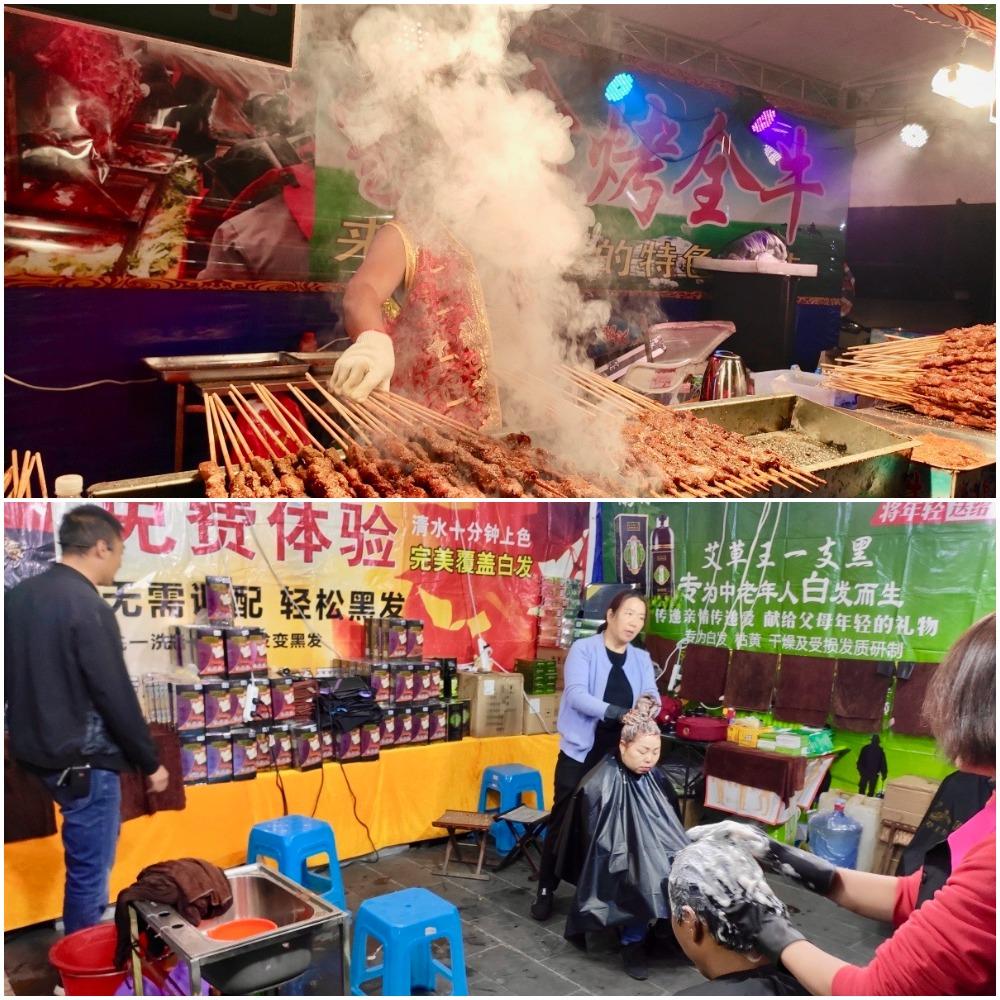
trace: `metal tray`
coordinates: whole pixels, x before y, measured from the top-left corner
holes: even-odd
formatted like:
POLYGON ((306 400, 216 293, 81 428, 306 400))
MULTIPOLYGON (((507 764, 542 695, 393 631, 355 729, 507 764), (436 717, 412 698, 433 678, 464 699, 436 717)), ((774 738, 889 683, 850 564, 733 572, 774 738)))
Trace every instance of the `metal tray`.
POLYGON ((277 365, 284 361, 283 353, 273 352, 271 353, 224 354, 213 354, 188 356, 148 357, 143 359, 144 363, 155 372, 166 375, 167 373, 179 375, 222 368, 231 369, 277 365))
MULTIPOLYGON (((724 428, 748 437, 761 433, 790 430, 843 451, 843 458, 802 466, 827 481, 808 496, 850 498, 905 496, 910 453, 914 445, 913 439, 865 421, 847 411, 825 406, 797 396, 746 397, 716 402, 685 404, 680 407, 724 428)), ((774 489, 769 494, 776 497, 802 496, 802 491, 774 489)))
POLYGON ((203 498, 205 494, 203 481, 197 470, 184 471, 96 483, 86 489, 87 496, 91 498, 195 498, 203 498))

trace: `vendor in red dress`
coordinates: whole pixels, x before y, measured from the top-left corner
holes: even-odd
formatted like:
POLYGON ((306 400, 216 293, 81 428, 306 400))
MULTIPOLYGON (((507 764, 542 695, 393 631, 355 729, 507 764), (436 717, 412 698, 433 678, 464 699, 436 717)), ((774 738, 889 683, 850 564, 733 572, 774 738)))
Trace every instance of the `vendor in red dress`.
MULTIPOLYGON (((760 953, 778 961, 814 995, 996 995, 996 792, 983 809, 950 835, 950 875, 937 891, 923 869, 901 878, 833 867, 814 855, 772 841, 755 828, 732 821, 689 830, 692 839, 713 838, 743 845, 768 868, 789 874, 853 912, 895 925, 895 930, 866 967, 852 966, 808 942, 783 916, 746 910, 726 915, 744 923, 760 953)), ((961 771, 996 778, 995 715, 996 640, 995 615, 987 616, 964 633, 938 669, 923 708, 939 746, 961 771)))
POLYGON ((349 281, 344 297, 344 324, 353 342, 337 362, 331 381, 332 390, 354 400, 363 401, 375 390, 392 390, 484 432, 500 428, 499 396, 491 371, 492 341, 479 280, 471 255, 447 232, 430 245, 417 245, 409 229, 396 220, 380 227, 360 268, 349 281))

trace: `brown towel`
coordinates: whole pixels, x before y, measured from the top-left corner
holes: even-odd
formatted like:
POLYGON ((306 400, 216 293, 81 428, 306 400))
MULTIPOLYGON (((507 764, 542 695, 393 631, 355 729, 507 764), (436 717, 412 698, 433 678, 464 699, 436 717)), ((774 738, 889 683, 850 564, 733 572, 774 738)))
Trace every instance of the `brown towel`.
POLYGON ((683 650, 682 669, 679 697, 683 700, 698 701, 714 706, 720 703, 725 689, 726 675, 729 658, 729 650, 725 648, 694 645, 689 645, 683 650))
POLYGON ((725 705, 746 710, 761 711, 768 711, 770 707, 778 663, 778 654, 741 651, 734 651, 728 670, 724 701, 725 705))
POLYGON ((152 865, 140 871, 137 881, 118 894, 115 915, 117 937, 115 964, 118 968, 124 967, 130 953, 129 904, 133 902, 146 901, 169 904, 184 919, 196 926, 203 920, 222 914, 230 908, 233 902, 230 884, 223 870, 205 860, 186 858, 152 865))
POLYGON ((734 782, 778 794, 785 805, 805 786, 806 758, 772 753, 741 747, 729 742, 715 742, 706 751, 704 775, 734 782))
POLYGON ((153 722, 149 728, 158 749, 159 762, 169 771, 168 785, 163 793, 154 794, 147 791, 146 776, 133 772, 121 773, 121 818, 122 822, 144 815, 151 815, 161 810, 183 810, 187 804, 181 770, 181 756, 179 736, 173 726, 153 722))
POLYGON ((833 659, 782 655, 774 707, 774 714, 777 719, 819 727, 825 725, 829 709, 836 665, 837 661, 833 659))
POLYGON ((671 672, 676 661, 674 654, 677 644, 675 640, 659 636, 647 635, 645 639, 646 648, 652 659, 658 674, 670 657, 670 667, 657 680, 658 691, 662 694, 666 694, 671 672))
POLYGON ((909 735, 931 735, 931 727, 923 716, 923 705, 929 685, 939 665, 934 663, 912 663, 912 675, 907 680, 897 679, 892 711, 892 728, 893 732, 909 735))
POLYGON ((9 755, 8 742, 5 735, 4 772, 4 842, 8 843, 53 835, 57 831, 54 803, 49 791, 38 776, 24 769, 9 755))
POLYGON ((886 696, 892 679, 892 663, 885 663, 886 675, 878 672, 879 662, 856 660, 839 660, 833 692, 832 709, 835 726, 848 731, 864 733, 879 733, 882 728, 886 696))

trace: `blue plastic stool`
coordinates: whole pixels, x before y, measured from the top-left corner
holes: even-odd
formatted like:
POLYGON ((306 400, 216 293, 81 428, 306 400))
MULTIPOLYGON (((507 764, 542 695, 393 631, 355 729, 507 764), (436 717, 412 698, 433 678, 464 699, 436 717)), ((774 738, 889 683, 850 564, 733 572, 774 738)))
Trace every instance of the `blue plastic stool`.
POLYGON ((468 996, 468 988, 460 917, 456 907, 426 889, 411 888, 365 900, 359 908, 353 931, 351 962, 351 994, 364 997, 363 984, 377 978, 382 978, 381 994, 385 996, 409 996, 414 988, 434 992, 439 973, 451 982, 452 995, 468 996), (431 949, 432 942, 443 938, 449 941, 451 968, 434 958, 431 949), (372 936, 382 945, 383 963, 369 967, 367 963, 367 939, 372 936))
MULTIPOLYGON (((541 776, 537 770, 521 764, 508 764, 487 767, 482 774, 478 812, 505 812, 523 803, 523 795, 533 793, 535 797, 535 809, 545 809, 541 776), (495 792, 499 798, 498 808, 487 808, 489 792, 495 792)), ((505 823, 495 823, 490 832, 498 854, 505 854, 514 848, 517 841, 505 823)), ((519 837, 523 832, 523 827, 515 823, 519 837)))
POLYGON ((280 872, 342 910, 347 910, 344 888, 333 830, 327 822, 300 815, 288 816, 258 823, 251 829, 247 853, 247 863, 255 863, 260 855, 276 861, 280 872), (325 854, 329 862, 329 878, 315 873, 307 868, 307 859, 318 854, 325 854))

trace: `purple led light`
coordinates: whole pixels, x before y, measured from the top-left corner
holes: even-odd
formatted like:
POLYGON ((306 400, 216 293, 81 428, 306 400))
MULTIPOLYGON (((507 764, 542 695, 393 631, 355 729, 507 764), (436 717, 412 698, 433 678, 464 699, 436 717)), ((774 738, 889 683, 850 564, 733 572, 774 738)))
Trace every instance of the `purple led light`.
POLYGON ((775 121, 777 114, 774 108, 769 107, 760 112, 752 122, 750 128, 753 133, 758 134, 769 128, 775 121))

